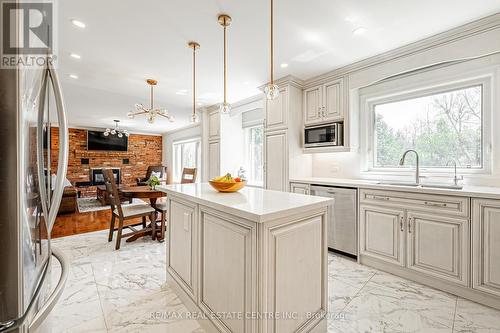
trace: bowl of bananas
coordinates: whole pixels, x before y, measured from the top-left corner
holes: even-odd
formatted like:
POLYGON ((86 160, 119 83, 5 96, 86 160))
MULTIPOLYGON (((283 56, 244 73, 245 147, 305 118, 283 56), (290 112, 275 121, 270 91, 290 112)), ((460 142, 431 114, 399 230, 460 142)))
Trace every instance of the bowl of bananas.
POLYGON ((246 181, 238 177, 234 178, 232 177, 230 173, 227 173, 226 175, 219 177, 213 179, 209 181, 210 185, 216 190, 220 192, 234 192, 238 191, 243 188, 246 184, 246 181))

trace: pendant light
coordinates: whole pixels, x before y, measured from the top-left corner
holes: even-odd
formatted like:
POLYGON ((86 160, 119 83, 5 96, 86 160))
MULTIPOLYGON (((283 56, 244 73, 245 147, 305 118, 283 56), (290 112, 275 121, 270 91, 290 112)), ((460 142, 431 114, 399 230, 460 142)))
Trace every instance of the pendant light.
POLYGON ((232 20, 231 17, 225 14, 220 14, 218 17, 219 24, 223 27, 224 31, 224 57, 223 55, 224 63, 223 65, 224 67, 223 77, 224 81, 224 100, 222 104, 221 102, 220 109, 220 113, 225 114, 230 113, 231 107, 227 100, 227 52, 226 28, 230 25, 232 20))
POLYGON ((272 100, 276 99, 279 95, 279 88, 274 82, 274 47, 273 43, 274 39, 273 8, 273 0, 270 0, 270 82, 265 86, 264 91, 265 95, 268 100, 272 100))
POLYGON ((196 123, 200 120, 196 112, 196 51, 201 46, 196 42, 192 41, 188 43, 188 47, 190 47, 193 51, 193 104, 193 108, 191 117, 190 122, 192 123, 196 123))

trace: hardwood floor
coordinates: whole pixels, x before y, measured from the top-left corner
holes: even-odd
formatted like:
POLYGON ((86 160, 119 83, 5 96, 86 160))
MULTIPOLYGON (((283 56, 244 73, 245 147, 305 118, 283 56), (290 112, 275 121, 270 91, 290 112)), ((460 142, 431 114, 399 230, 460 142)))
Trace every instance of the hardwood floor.
MULTIPOLYGON (((52 238, 56 238, 95 231, 104 230, 108 230, 111 217, 111 213, 110 209, 83 213, 78 213, 61 215, 57 217, 52 230, 52 238)), ((140 218, 133 220, 126 220, 126 225, 131 224, 140 223, 141 219, 140 218)))

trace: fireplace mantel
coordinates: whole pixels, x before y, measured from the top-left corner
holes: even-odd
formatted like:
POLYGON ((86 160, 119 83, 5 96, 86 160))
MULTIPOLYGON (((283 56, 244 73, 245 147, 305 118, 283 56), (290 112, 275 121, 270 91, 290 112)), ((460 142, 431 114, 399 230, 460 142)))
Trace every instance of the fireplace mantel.
POLYGON ((111 157, 120 158, 128 158, 135 157, 136 154, 133 152, 108 151, 98 151, 78 150, 74 150, 74 157, 77 158, 83 158, 104 157, 108 157, 113 158, 111 157))

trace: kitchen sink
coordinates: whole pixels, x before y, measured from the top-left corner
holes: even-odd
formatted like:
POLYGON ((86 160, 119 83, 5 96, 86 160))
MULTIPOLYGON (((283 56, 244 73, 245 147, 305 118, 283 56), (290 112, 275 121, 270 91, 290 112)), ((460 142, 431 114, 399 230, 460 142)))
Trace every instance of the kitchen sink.
POLYGON ((453 189, 460 190, 464 187, 462 185, 446 184, 422 184, 421 187, 425 188, 429 188, 446 189, 453 189))
POLYGON ((418 187, 421 186, 413 182, 397 181, 378 181, 377 184, 383 185, 387 185, 404 186, 414 187, 418 187))
POLYGON ((377 184, 384 185, 404 186, 413 187, 431 188, 442 189, 451 189, 460 190, 464 187, 462 185, 446 184, 437 183, 433 184, 417 184, 413 182, 397 181, 378 181, 377 184))

